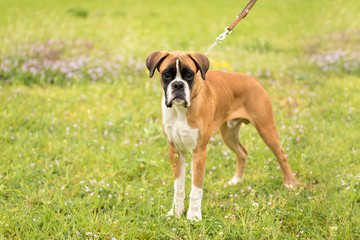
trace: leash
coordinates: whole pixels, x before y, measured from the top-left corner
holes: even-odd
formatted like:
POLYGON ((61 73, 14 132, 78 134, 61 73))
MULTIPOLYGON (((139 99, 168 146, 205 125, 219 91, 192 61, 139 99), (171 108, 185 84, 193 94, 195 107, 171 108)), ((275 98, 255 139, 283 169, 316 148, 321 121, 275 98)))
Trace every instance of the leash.
POLYGON ((215 43, 212 45, 210 47, 205 53, 207 56, 216 45, 221 43, 226 37, 226 35, 231 34, 232 31, 235 27, 239 21, 246 17, 251 8, 253 7, 257 0, 250 0, 248 3, 240 13, 232 24, 227 27, 225 27, 224 32, 219 35, 216 39, 215 43))

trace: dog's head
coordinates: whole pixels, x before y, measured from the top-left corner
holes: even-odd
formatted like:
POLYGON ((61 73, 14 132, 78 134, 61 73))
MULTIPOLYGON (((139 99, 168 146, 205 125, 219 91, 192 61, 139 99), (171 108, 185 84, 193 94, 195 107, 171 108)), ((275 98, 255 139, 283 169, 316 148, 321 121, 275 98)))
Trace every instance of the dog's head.
POLYGON ((161 83, 163 87, 165 99, 165 105, 170 108, 174 104, 182 105, 185 107, 190 107, 191 94, 193 87, 196 83, 196 81, 202 81, 201 78, 205 81, 205 75, 209 68, 209 60, 205 55, 193 52, 182 52, 178 51, 174 52, 158 51, 150 54, 146 60, 146 65, 150 73, 150 79, 154 74, 156 68, 160 74, 161 83), (198 74, 199 70, 201 74, 198 74))

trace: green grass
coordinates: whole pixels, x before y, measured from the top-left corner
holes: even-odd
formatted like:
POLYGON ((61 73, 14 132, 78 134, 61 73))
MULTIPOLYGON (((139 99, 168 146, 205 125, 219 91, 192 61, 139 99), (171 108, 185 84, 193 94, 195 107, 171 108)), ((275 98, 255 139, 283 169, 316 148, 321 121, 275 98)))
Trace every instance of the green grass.
MULTIPOLYGON (((197 223, 165 216, 172 202, 173 190, 172 174, 167 155, 167 144, 162 132, 160 118, 161 87, 157 78, 149 79, 143 64, 148 53, 157 50, 189 50, 205 52, 225 26, 230 24, 246 2, 220 1, 41 1, 0 1, 0 239, 244 239, 360 239, 360 161, 359 157, 360 121, 360 25, 359 18, 360 4, 356 1, 298 1, 258 1, 246 19, 242 20, 230 36, 210 53, 211 67, 248 73, 260 79, 272 98, 276 121, 282 144, 289 157, 290 165, 300 183, 296 190, 290 191, 283 186, 281 173, 274 157, 251 125, 244 126, 241 131, 242 141, 249 151, 244 183, 234 186, 225 186, 235 172, 236 160, 216 134, 209 145, 204 187, 202 214, 204 219, 197 223), (69 69, 63 72, 40 65, 38 73, 34 74, 29 70, 23 71, 21 67, 31 59, 42 63, 52 58, 59 63, 68 64, 82 57, 89 61, 68 78, 69 69), (105 69, 103 74, 92 72, 101 67, 105 69)), ((187 173, 186 192, 190 193, 191 177, 187 173)))

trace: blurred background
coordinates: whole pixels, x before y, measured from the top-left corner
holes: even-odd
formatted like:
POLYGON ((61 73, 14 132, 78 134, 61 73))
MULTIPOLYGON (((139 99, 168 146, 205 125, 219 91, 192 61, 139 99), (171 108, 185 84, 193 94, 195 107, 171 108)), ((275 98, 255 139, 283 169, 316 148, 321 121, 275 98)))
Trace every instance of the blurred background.
MULTIPOLYGON (((85 68, 90 68, 92 72, 98 70, 100 77, 110 82, 122 76, 106 77, 107 73, 111 75, 116 61, 123 67, 124 63, 119 61, 125 58, 132 71, 142 70, 144 60, 149 53, 156 50, 171 50, 195 51, 204 53, 226 26, 230 25, 245 5, 246 1, 144 1, 72 1, 18 0, 8 1, 2 0, 0 22, 2 69, 3 81, 12 81, 14 76, 25 73, 35 64, 32 69, 32 75, 37 75, 31 81, 48 81, 56 75, 59 81, 64 77, 60 74, 46 73, 52 64, 53 69, 59 70, 61 64, 66 64, 70 61, 79 61, 77 65, 61 69, 67 79, 76 78, 98 80, 94 74, 77 74, 85 68), (3 60, 18 60, 18 65, 26 71, 11 74, 3 69, 13 69, 12 64, 3 60), (97 66, 89 66, 90 62, 94 65, 106 64, 109 71, 97 69, 97 66), (95 64, 96 61, 105 61, 103 57, 111 58, 110 62, 95 64), (90 61, 85 65, 82 61, 90 61), (73 68, 78 71, 69 71, 73 68)), ((337 72, 359 72, 359 62, 353 63, 359 59, 359 4, 355 1, 325 1, 295 0, 289 1, 277 0, 273 1, 261 0, 244 20, 238 25, 230 36, 208 56, 215 61, 213 66, 217 68, 217 62, 228 62, 233 70, 244 72, 249 71, 254 72, 272 68, 286 70, 300 67, 307 68, 315 65, 326 72, 338 67, 337 72), (299 61, 294 63, 294 57, 299 61)), ((306 78, 305 74, 298 78, 306 78)))

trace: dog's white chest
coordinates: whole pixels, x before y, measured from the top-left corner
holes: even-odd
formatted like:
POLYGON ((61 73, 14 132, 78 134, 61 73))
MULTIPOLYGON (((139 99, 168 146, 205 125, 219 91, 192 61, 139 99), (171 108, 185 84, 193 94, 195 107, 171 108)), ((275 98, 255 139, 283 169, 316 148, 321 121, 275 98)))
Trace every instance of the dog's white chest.
POLYGON ((186 113, 187 109, 181 106, 174 105, 172 108, 167 108, 163 102, 162 110, 163 116, 163 124, 165 133, 169 141, 174 144, 175 147, 179 150, 184 151, 188 150, 191 151, 195 149, 197 145, 197 141, 199 133, 199 129, 193 129, 188 125, 186 117, 186 113))

